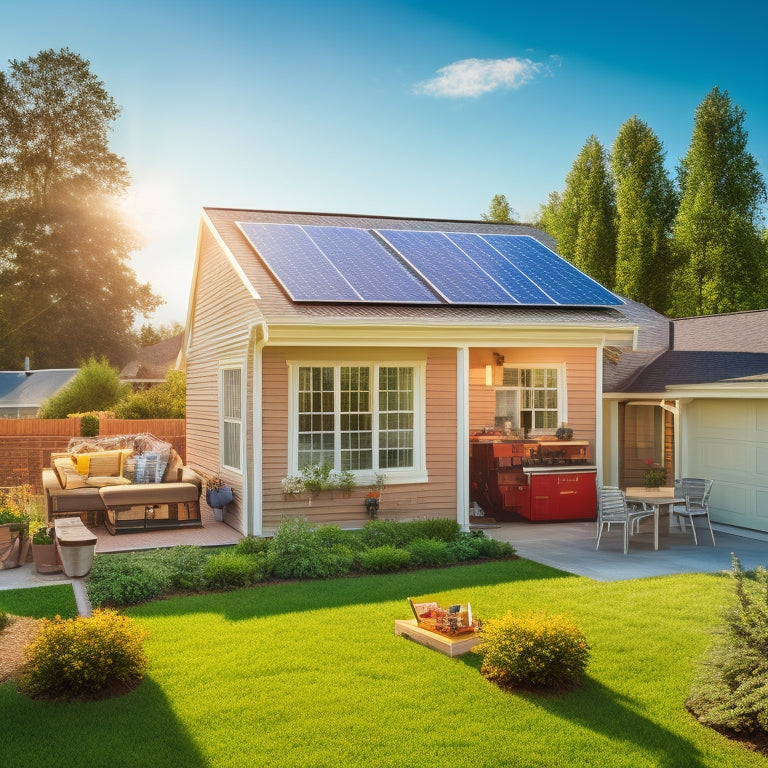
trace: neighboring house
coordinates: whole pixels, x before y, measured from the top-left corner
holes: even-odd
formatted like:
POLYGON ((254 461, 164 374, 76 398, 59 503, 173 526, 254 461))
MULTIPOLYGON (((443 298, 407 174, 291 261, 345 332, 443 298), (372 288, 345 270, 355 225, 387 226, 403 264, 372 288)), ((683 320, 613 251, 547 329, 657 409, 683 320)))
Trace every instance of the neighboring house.
POLYGON ((623 312, 639 324, 638 340, 635 351, 617 350, 604 366, 604 442, 606 446, 603 477, 606 484, 641 485, 646 459, 665 465, 670 483, 673 477, 695 476, 714 479, 710 513, 714 522, 768 533, 768 311, 755 311, 669 320, 636 303, 628 302, 623 312))
POLYGON ((178 362, 184 334, 179 334, 153 345, 137 348, 135 352, 136 357, 124 366, 120 372, 120 380, 131 384, 134 391, 140 390, 164 382, 169 371, 178 368, 178 362))
POLYGON ((233 488, 235 499, 226 509, 225 520, 245 534, 273 533, 285 516, 305 516, 314 521, 359 528, 367 518, 363 498, 377 471, 387 473, 380 514, 391 519, 446 515, 468 526, 470 499, 470 435, 498 427, 550 438, 564 421, 586 445, 593 463, 603 466, 603 359, 634 343, 638 322, 624 314, 621 301, 549 251, 555 244, 546 234, 529 227, 476 222, 422 220, 205 208, 201 221, 181 364, 187 371, 187 462, 207 475, 220 475, 233 488), (303 465, 322 461, 353 469, 359 485, 349 496, 327 492, 310 499, 282 494, 281 479, 298 473, 303 465))
POLYGON ((71 381, 79 369, 49 369, 47 370, 0 371, 0 418, 34 418, 43 402, 55 395, 59 390, 71 381))

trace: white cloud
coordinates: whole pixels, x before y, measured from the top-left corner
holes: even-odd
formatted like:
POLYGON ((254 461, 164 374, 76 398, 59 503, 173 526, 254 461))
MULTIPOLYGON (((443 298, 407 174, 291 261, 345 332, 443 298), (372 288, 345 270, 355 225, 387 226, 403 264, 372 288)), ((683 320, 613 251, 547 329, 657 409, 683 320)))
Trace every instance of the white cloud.
POLYGON ((526 58, 512 58, 503 59, 467 59, 455 62, 438 70, 434 78, 418 83, 413 87, 416 94, 454 98, 471 97, 475 98, 487 93, 501 89, 517 89, 529 81, 543 69, 543 65, 526 58))

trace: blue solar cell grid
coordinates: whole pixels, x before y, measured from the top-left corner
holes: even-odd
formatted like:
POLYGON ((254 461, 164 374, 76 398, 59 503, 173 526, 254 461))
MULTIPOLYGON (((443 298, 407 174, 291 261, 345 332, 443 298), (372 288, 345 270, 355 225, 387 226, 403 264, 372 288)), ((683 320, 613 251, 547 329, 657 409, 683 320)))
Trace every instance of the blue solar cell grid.
POLYGON ((431 304, 441 303, 440 299, 379 242, 368 230, 345 227, 305 226, 304 230, 332 264, 349 282, 364 301, 374 302, 431 304))
POLYGON ((451 303, 476 304, 511 304, 516 303, 509 293, 460 250, 444 233, 406 230, 377 230, 415 269, 451 303))
POLYGON ((613 306, 623 303, 616 296, 532 237, 526 236, 482 235, 483 239, 495 248, 514 265, 522 270, 548 295, 558 304, 566 306, 613 306))
POLYGON ((270 224, 239 222, 240 228, 292 299, 296 301, 360 301, 361 297, 341 274, 329 261, 300 227, 293 225, 270 224))

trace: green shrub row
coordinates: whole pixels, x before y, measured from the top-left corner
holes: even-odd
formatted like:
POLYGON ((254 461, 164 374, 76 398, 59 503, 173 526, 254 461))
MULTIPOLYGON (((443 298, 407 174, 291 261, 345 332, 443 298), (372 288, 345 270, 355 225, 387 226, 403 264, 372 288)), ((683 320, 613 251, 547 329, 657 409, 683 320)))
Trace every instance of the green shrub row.
POLYGON ((500 559, 513 556, 514 550, 509 543, 487 538, 482 531, 462 532, 455 520, 431 519, 399 523, 378 520, 370 521, 362 530, 348 531, 333 525, 317 527, 303 519, 285 519, 273 538, 246 537, 233 547, 214 552, 188 545, 158 551, 95 556, 87 586, 89 598, 94 606, 122 606, 134 604, 177 592, 230 589, 248 586, 271 579, 326 579, 353 573, 389 573, 409 567, 431 567, 484 559, 500 559))

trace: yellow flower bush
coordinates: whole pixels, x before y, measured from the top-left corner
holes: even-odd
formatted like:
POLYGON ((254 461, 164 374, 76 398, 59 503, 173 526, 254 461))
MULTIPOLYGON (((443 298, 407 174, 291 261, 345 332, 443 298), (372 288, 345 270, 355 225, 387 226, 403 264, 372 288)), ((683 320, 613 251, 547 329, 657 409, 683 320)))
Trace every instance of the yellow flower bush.
POLYGON ((67 699, 94 695, 111 686, 129 686, 142 678, 147 663, 142 644, 146 634, 131 619, 112 610, 95 610, 92 616, 64 620, 57 616, 55 620, 43 619, 38 636, 26 649, 26 659, 18 689, 29 696, 67 699))
POLYGON ((585 636, 573 622, 565 616, 534 613, 516 617, 509 611, 504 617, 484 621, 482 631, 482 642, 472 650, 483 657, 481 672, 486 678, 505 687, 540 687, 547 688, 568 687, 580 681, 589 659, 589 649, 585 636))

